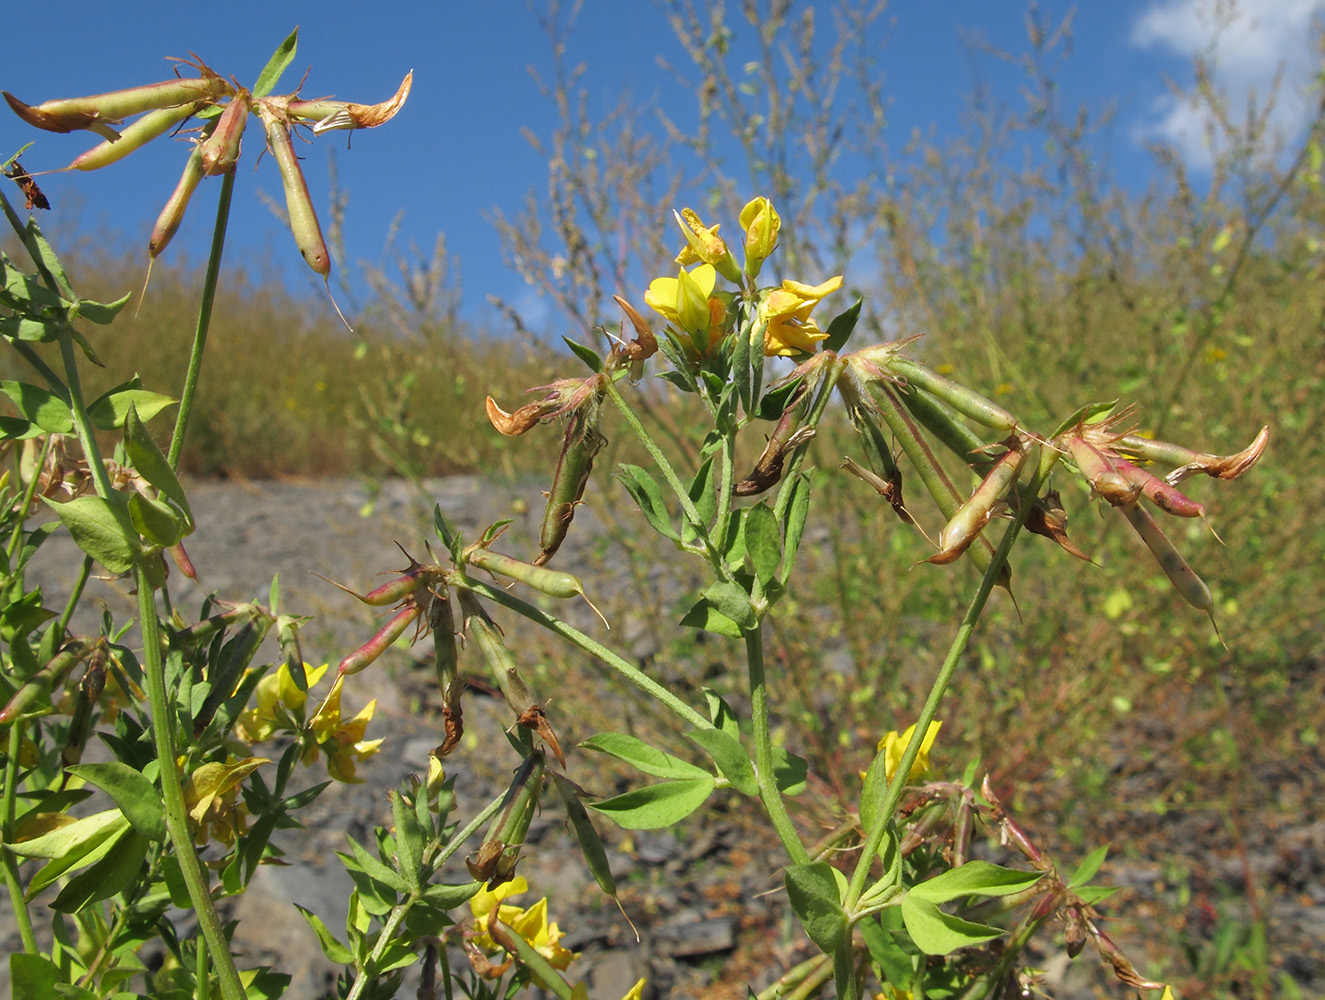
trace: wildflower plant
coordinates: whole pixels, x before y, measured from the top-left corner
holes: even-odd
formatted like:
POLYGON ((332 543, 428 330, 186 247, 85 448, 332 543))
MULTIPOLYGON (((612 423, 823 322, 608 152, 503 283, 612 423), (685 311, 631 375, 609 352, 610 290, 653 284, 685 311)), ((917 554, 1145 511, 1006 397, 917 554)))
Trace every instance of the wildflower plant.
POLYGON ((1031 937, 1057 924, 1073 957, 1089 943, 1125 985, 1156 990, 1099 927, 1101 849, 1062 870, 1017 822, 973 764, 954 780, 945 770, 939 710, 993 589, 1013 590, 1010 554, 1026 528, 1079 557, 1054 478, 1077 477, 1133 527, 1182 598, 1214 619, 1212 596, 1154 516, 1201 517, 1205 509, 1178 488, 1197 473, 1232 480, 1254 466, 1269 438, 1264 429, 1244 452, 1224 458, 1145 436, 1128 408, 1087 401, 1052 428, 1035 429, 989 398, 925 365, 913 340, 852 345, 864 301, 842 304, 843 276, 812 274, 761 284, 780 243, 781 219, 770 200, 757 196, 741 209, 733 243, 689 208, 674 214, 682 235, 675 270, 652 280, 642 298, 654 321, 621 296, 622 323, 594 346, 567 342, 584 371, 533 388, 534 400, 510 411, 489 397, 486 413, 501 435, 550 434, 559 444, 535 548, 518 556, 497 550, 504 521, 468 541, 435 510, 436 543, 359 600, 388 614, 380 630, 330 670, 305 666, 296 616, 280 612, 275 582, 266 605, 207 598, 195 620, 167 602, 164 554, 195 576, 182 544, 194 522, 176 471, 203 349, 233 172, 248 117, 256 115, 285 182, 291 227, 306 261, 325 277, 329 262, 290 142, 291 122, 313 122, 313 132, 378 125, 395 114, 409 89, 374 107, 270 94, 296 48, 291 35, 250 91, 193 62, 198 76, 85 100, 10 105, 37 128, 96 130, 108 142, 73 166, 103 165, 196 117, 205 123, 149 249, 159 254, 201 179, 223 174, 222 204, 195 349, 168 454, 158 448, 146 425, 175 401, 129 380, 89 404, 80 388, 77 347, 95 359, 95 344, 78 326, 109 323, 124 304, 80 300, 37 225, 2 203, 34 270, 3 260, 0 334, 45 384, 4 384, 19 413, 0 425, 7 439, 40 442, 38 459, 0 481, 0 524, 7 529, 1 723, 5 728, 0 864, 24 943, 10 970, 25 995, 278 996, 289 979, 274 969, 240 969, 215 901, 243 892, 260 864, 280 860, 282 835, 326 783, 295 787, 296 764, 325 766, 329 780, 356 781, 358 763, 377 751, 369 668, 398 640, 430 634, 444 725, 427 773, 389 792, 390 821, 340 856, 354 882, 343 935, 309 911, 302 915, 327 957, 344 968, 338 996, 392 996, 416 964, 423 995, 440 971, 470 996, 497 996, 531 983, 565 1000, 588 996, 545 898, 525 907, 508 900, 529 890, 519 866, 538 809, 562 810, 591 872, 607 896, 617 892, 598 824, 650 830, 685 822, 717 796, 755 803, 783 849, 782 891, 818 956, 787 971, 763 995, 812 995, 832 982, 838 995, 1010 996, 1030 985, 1022 963, 1031 937), (778 675, 765 663, 764 634, 791 588, 821 475, 808 461, 829 407, 840 407, 856 438, 843 469, 879 497, 878 516, 935 539, 924 573, 969 560, 981 575, 916 719, 880 718, 872 759, 828 840, 811 838, 818 811, 808 761, 773 739, 778 675), (545 608, 592 597, 577 577, 553 566, 581 503, 609 485, 597 463, 610 432, 634 435, 650 462, 612 470, 646 526, 705 574, 677 628, 706 632, 744 651, 744 713, 713 690, 696 706, 610 645, 545 608), (656 702, 686 736, 665 747, 607 730, 568 747, 558 738, 556 709, 528 680, 498 621, 553 634, 656 702), (135 630, 106 619, 98 636, 71 635, 68 626, 82 583, 58 611, 23 576, 52 529, 27 526, 40 494, 84 551, 82 573, 131 574, 141 607, 135 630), (464 721, 461 659, 488 672, 510 711, 511 780, 502 793, 465 818, 455 815, 464 721), (695 453, 669 457, 635 405, 635 386, 652 373, 698 402, 706 430, 695 453), (585 772, 589 754, 616 759, 642 776, 622 794, 597 796, 585 772), (40 947, 29 902, 54 889, 51 948, 40 947), (202 938, 181 943, 164 914, 171 903, 196 911, 202 938), (989 835, 1017 857, 1006 866, 976 856, 989 835), (169 952, 161 970, 147 970, 138 952, 154 938, 169 952), (81 764, 81 752, 95 730, 114 760, 81 764), (103 459, 95 430, 119 436, 113 461, 103 459), (63 373, 32 348, 35 341, 57 346, 63 373), (73 436, 82 457, 47 466, 73 436), (448 943, 468 957, 468 971, 450 966, 448 943), (280 658, 264 662, 267 637, 276 637, 280 658), (954 478, 944 450, 969 470, 954 478), (761 444, 753 468, 738 462, 761 444))

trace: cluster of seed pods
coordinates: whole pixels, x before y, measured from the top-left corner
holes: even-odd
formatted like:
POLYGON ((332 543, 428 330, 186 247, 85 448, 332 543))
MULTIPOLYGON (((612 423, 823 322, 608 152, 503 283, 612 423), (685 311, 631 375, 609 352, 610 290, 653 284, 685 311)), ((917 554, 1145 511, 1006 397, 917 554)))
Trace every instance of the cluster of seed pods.
POLYGON ((197 77, 178 76, 172 80, 89 97, 53 100, 32 107, 5 91, 4 96, 12 110, 29 125, 61 134, 86 129, 104 137, 104 142, 80 155, 64 169, 93 170, 118 162, 160 136, 182 129, 191 117, 201 119, 200 135, 193 139, 183 174, 154 225, 149 242, 149 259, 154 262, 177 233, 191 198, 204 178, 233 173, 240 157, 243 134, 250 115, 256 115, 263 125, 266 147, 271 151, 281 176, 290 228, 303 258, 318 275, 329 278, 331 260, 292 141, 292 126, 308 124, 315 135, 328 130, 370 128, 388 121, 402 108, 412 86, 412 72, 407 74, 393 98, 379 104, 369 105, 329 100, 302 101, 296 94, 278 96, 258 95, 226 79, 195 57, 193 62, 176 61, 199 72, 197 77))
POLYGON ((1183 599, 1215 620, 1212 594, 1165 534, 1141 500, 1170 517, 1204 517, 1206 508, 1177 489, 1182 480, 1199 473, 1222 479, 1235 479, 1256 464, 1269 439, 1267 426, 1245 450, 1229 456, 1213 455, 1115 429, 1129 412, 1082 417, 1050 440, 1027 432, 1008 410, 901 353, 910 341, 896 341, 844 355, 838 389, 867 454, 867 466, 848 459, 845 468, 874 487, 908 523, 914 523, 903 502, 901 477, 884 429, 890 432, 946 518, 930 563, 950 563, 969 551, 984 570, 994 546, 982 533, 997 513, 1024 510, 1027 529, 1050 538, 1075 556, 1089 558, 1067 538, 1065 512, 1055 489, 1036 496, 1020 482, 1024 470, 1040 468, 1046 451, 1050 463, 1066 455, 1098 496, 1121 511, 1183 599), (954 453, 983 477, 969 496, 958 490, 929 446, 932 438, 954 453), (999 443, 988 445, 971 423, 1005 436, 999 443), (1151 462, 1176 467, 1161 478, 1144 467, 1151 462))

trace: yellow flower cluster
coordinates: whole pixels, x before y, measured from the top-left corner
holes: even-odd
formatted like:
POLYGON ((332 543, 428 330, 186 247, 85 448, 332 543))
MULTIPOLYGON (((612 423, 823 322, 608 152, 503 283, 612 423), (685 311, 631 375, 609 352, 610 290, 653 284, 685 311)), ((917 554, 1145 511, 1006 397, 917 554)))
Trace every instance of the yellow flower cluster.
MULTIPOLYGON (((901 764, 901 759, 915 732, 914 723, 900 735, 895 731, 888 732, 879 742, 877 749, 885 752, 885 766, 887 779, 890 783, 901 764)), ((915 781, 930 770, 929 753, 943 724, 939 721, 932 721, 928 727, 915 761, 912 766, 908 776, 908 781, 915 781)))
POLYGON ((548 922, 546 896, 527 908, 505 903, 506 898, 528 892, 528 884, 522 875, 492 888, 486 886, 470 900, 470 907, 475 920, 476 932, 472 941, 484 951, 498 951, 500 947, 487 932, 486 928, 492 910, 497 907, 497 919, 514 930, 549 962, 553 968, 564 971, 578 954, 570 951, 558 944, 563 935, 556 922, 548 922))

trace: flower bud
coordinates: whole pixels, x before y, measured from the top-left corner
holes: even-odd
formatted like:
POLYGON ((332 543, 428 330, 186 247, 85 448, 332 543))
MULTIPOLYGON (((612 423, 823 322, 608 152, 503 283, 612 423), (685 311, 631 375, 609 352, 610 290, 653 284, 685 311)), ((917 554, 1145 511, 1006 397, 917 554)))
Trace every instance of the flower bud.
POLYGON ((674 210, 673 214, 687 241, 687 245, 676 258, 676 263, 684 266, 698 261, 712 266, 729 281, 739 285, 741 278, 741 273, 724 240, 718 234, 719 226, 705 227, 696 212, 686 207, 680 214, 674 210))
POLYGON ((745 234, 745 260, 744 273, 751 279, 757 278, 763 262, 776 249, 780 227, 780 217, 767 198, 760 196, 745 204, 739 216, 739 223, 745 234))

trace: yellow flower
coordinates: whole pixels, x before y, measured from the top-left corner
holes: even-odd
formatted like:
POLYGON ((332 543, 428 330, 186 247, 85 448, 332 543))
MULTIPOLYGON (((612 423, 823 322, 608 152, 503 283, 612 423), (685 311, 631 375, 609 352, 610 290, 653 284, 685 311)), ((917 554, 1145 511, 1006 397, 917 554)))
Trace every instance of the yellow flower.
POLYGON ((766 197, 757 197, 746 204, 739 215, 739 222, 745 233, 745 272, 752 278, 757 277, 763 262, 776 249, 781 219, 766 197))
POLYGON ((688 242, 676 258, 676 263, 684 266, 698 261, 711 265, 729 281, 740 284, 740 272, 723 238, 718 235, 719 224, 706 228, 695 212, 687 208, 680 213, 673 212, 688 242))
MULTIPOLYGON (((260 680, 255 691, 255 705, 241 713, 236 726, 236 734, 250 744, 268 739, 280 728, 295 728, 303 719, 302 711, 308 694, 297 687, 287 665, 283 663, 275 672, 270 672, 260 680)), ((304 664, 307 686, 310 690, 329 668, 326 664, 312 669, 304 664)))
MULTIPOLYGON (((901 762, 902 757, 915 731, 914 723, 901 736, 895 731, 890 731, 880 740, 877 749, 885 752, 885 771, 887 780, 891 782, 901 762)), ((908 780, 914 781, 929 770, 929 753, 942 725, 941 721, 932 721, 929 725, 915 761, 911 768, 908 780)))
POLYGON ((710 310, 709 299, 713 292, 716 279, 716 270, 711 264, 701 264, 689 272, 681 269, 677 278, 659 277, 652 282, 645 294, 645 303, 693 338, 706 346, 710 322, 710 310))
POLYGON ((246 831, 248 811, 242 802, 237 802, 237 795, 245 777, 259 766, 270 761, 266 758, 250 757, 242 760, 228 759, 225 763, 209 762, 200 766, 190 774, 184 783, 184 796, 189 815, 196 827, 196 839, 199 844, 206 844, 212 838, 227 846, 233 846, 236 836, 246 831))
POLYGON ((340 704, 343 676, 338 676, 329 693, 307 725, 313 742, 305 751, 304 762, 309 763, 315 758, 319 749, 327 754, 327 772, 333 779, 346 783, 359 783, 355 773, 357 762, 377 753, 383 740, 364 740, 367 725, 375 711, 376 699, 372 700, 353 718, 347 722, 342 722, 340 704))
POLYGON ((826 338, 827 334, 819 328, 811 314, 816 305, 825 297, 841 287, 843 280, 840 274, 814 287, 790 280, 783 281, 781 287, 768 291, 759 305, 756 318, 756 330, 762 325, 764 338, 764 353, 769 356, 793 356, 800 353, 814 351, 816 343, 826 338))
POLYGON ((555 922, 549 922, 547 918, 547 898, 543 898, 527 909, 502 902, 508 897, 522 894, 528 890, 528 883, 522 875, 493 888, 486 887, 470 899, 470 908, 475 920, 476 932, 472 941, 481 948, 490 951, 500 948, 486 930, 490 914, 495 906, 498 911, 498 919, 519 934, 557 970, 565 970, 578 955, 561 946, 559 942, 564 935, 555 922))

